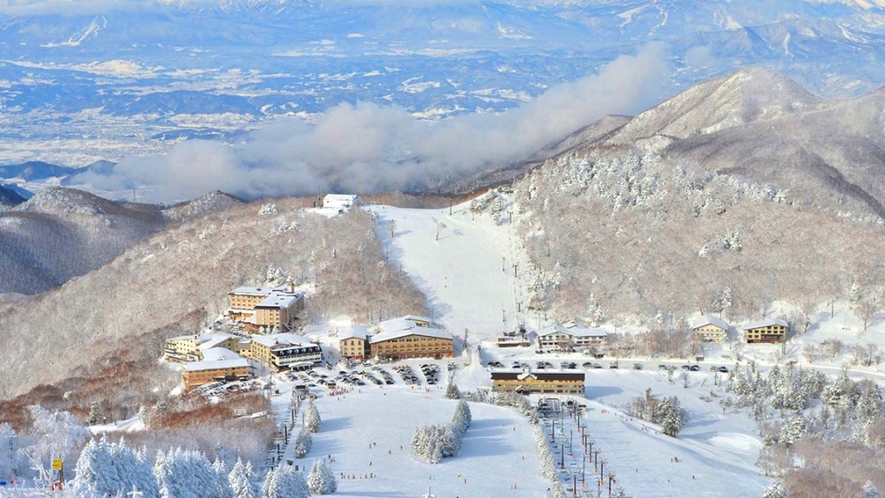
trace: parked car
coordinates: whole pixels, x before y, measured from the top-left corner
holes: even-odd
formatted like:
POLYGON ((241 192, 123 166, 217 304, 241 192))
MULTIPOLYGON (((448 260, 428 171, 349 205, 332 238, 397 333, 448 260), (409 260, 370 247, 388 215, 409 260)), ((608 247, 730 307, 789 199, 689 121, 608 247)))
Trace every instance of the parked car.
POLYGON ((611 363, 609 366, 610 369, 618 369, 619 367, 617 360, 616 362, 611 363))
POLYGON ((641 370, 643 369, 643 365, 640 363, 634 363, 633 365, 633 369, 636 370, 641 370))
POLYGON ((667 370, 667 366, 664 364, 659 364, 657 368, 660 370, 667 370))
POLYGON ((723 366, 719 366, 717 369, 718 372, 723 373, 727 373, 729 372, 727 367, 723 366))
POLYGON ((700 371, 700 366, 698 365, 691 365, 689 370, 695 372, 700 371))

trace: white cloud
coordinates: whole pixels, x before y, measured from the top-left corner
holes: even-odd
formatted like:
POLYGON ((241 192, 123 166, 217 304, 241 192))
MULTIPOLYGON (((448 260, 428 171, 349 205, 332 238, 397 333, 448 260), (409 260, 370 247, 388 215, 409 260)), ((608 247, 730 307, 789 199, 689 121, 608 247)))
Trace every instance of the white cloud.
POLYGON ((669 75, 668 53, 662 44, 650 44, 635 55, 621 57, 602 67, 599 73, 553 87, 538 98, 514 110, 497 114, 465 115, 439 122, 418 121, 404 109, 372 103, 342 104, 328 110, 312 127, 295 120, 284 120, 252 133, 245 144, 236 148, 216 142, 192 141, 176 145, 166 155, 122 161, 110 176, 81 173, 75 180, 105 190, 122 190, 138 186, 157 186, 150 190, 164 193, 158 200, 168 201, 197 196, 207 191, 219 189, 247 197, 302 194, 334 190, 360 193, 432 187, 449 178, 495 169, 517 161, 605 115, 638 112, 658 100, 669 75))

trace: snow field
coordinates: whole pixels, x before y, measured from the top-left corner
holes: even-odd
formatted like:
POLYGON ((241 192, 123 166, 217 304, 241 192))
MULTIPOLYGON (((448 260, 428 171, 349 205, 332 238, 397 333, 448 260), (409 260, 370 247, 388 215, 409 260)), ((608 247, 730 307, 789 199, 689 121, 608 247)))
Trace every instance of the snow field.
POLYGON ((313 436, 313 446, 306 459, 295 460, 295 464, 309 466, 316 458, 334 458, 331 467, 340 485, 335 496, 389 498, 422 496, 430 488, 438 498, 538 497, 543 496, 550 483, 541 477, 539 459, 532 431, 527 419, 510 409, 471 402, 473 422, 466 434, 458 456, 442 460, 439 464, 429 464, 412 457, 410 445, 412 436, 419 425, 449 423, 458 401, 442 399, 443 389, 422 390, 399 387, 362 389, 343 396, 323 396, 316 401, 322 420, 322 430, 313 436), (342 474, 356 475, 356 479, 341 479, 342 474), (377 477, 360 479, 374 472, 377 477))

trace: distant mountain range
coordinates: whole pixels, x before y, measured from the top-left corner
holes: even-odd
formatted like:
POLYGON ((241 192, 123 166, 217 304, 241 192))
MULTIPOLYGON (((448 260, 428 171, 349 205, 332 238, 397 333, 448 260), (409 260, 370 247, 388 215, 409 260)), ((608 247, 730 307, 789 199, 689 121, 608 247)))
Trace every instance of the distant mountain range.
POLYGON ((602 64, 653 40, 668 43, 675 68, 671 90, 731 72, 742 65, 753 64, 778 69, 816 93, 830 96, 860 95, 885 80, 885 9, 879 1, 818 2, 801 0, 505 1, 426 2, 264 1, 210 1, 131 2, 0 2, 0 86, 0 116, 6 123, 0 137, 0 165, 38 159, 71 166, 161 151, 180 139, 198 138, 237 142, 243 131, 280 115, 313 115, 341 102, 371 101, 394 104, 431 120, 466 113, 504 110, 540 95, 547 87, 594 72, 602 64), (37 145, 22 148, 21 140, 37 145))

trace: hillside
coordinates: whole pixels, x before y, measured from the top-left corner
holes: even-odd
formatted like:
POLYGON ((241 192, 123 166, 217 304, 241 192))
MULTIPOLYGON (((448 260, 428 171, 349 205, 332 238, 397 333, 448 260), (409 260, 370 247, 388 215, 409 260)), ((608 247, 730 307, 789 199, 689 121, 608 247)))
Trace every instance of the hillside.
POLYGON ((7 188, 0 184, 0 210, 4 210, 21 203, 25 201, 23 197, 13 190, 7 188))
POLYGON ((136 243, 178 222, 193 218, 214 210, 228 207, 242 201, 225 194, 214 193, 189 202, 163 209, 159 206, 110 201, 83 191, 49 186, 30 199, 0 213, 0 292, 13 292, 27 294, 43 292, 100 267, 136 243))
POLYGON ((516 204, 513 209, 533 267, 531 307, 565 318, 580 316, 602 320, 632 317, 678 317, 696 311, 724 313, 742 318, 761 317, 773 300, 783 300, 803 309, 852 292, 858 301, 880 303, 881 259, 876 255, 885 250, 885 235, 879 222, 885 214, 885 186, 880 180, 885 167, 882 90, 845 101, 821 101, 779 74, 757 68, 749 69, 693 87, 590 141, 575 139, 576 146, 556 155, 513 183, 514 195, 491 191, 482 203, 489 206, 516 204))
MULTIPOLYGON (((152 355, 162 338, 191 331, 224 310, 226 293, 234 286, 261 282, 269 275, 308 283, 316 290, 308 298, 308 312, 315 317, 346 315, 367 321, 380 310, 389 315, 424 312, 424 298, 400 271, 383 263, 383 251, 374 234, 372 219, 361 211, 331 218, 304 212, 297 200, 277 200, 278 214, 260 216, 261 204, 237 205, 172 227, 137 244, 100 269, 0 312, 0 330, 4 331, 4 347, 0 354, 0 373, 6 380, 0 388, 0 399, 21 394, 39 384, 53 384, 73 376, 89 378, 126 356, 152 355), (91 359, 103 357, 109 362, 91 363, 91 359), (140 337, 152 333, 148 346, 140 337)), ((117 404, 121 393, 105 392, 117 404)), ((138 397, 127 402, 137 405, 138 397)))
MULTIPOLYGON (((747 67, 731 75, 701 83, 628 120, 613 116, 580 132, 548 151, 563 154, 607 148, 636 148, 640 151, 652 151, 666 161, 697 175, 714 174, 728 175, 750 183, 769 185, 788 197, 787 201, 854 216, 885 217, 885 189, 878 177, 885 168, 885 155, 881 152, 885 142, 885 121, 877 110, 885 106, 885 91, 879 89, 862 96, 845 100, 824 100, 810 93, 782 74, 759 67, 747 67), (592 133, 597 128, 606 133, 592 133)), ((521 168, 525 171, 539 165, 530 161, 521 168)))

